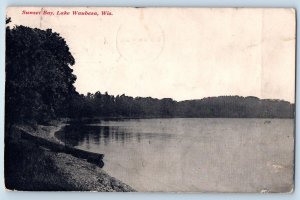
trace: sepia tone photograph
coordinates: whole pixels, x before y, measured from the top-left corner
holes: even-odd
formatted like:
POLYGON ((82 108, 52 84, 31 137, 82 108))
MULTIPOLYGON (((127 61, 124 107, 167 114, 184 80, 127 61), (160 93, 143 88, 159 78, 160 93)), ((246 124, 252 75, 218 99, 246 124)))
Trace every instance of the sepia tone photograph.
POLYGON ((295 109, 295 72, 296 10, 291 8, 156 8, 80 7, 8 7, 6 12, 5 89, 5 185, 8 191, 86 191, 109 192, 163 192, 264 193, 290 193, 294 191, 295 109))

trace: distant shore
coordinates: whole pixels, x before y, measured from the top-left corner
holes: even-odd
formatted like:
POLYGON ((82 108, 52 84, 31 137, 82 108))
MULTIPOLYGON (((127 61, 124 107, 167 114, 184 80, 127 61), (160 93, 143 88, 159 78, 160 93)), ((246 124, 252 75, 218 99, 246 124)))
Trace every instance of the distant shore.
POLYGON ((66 120, 59 120, 51 122, 51 125, 39 125, 34 128, 31 126, 19 125, 13 128, 12 135, 13 133, 12 139, 7 145, 5 158, 9 166, 18 166, 17 169, 11 167, 5 171, 6 175, 5 184, 6 182, 6 188, 11 190, 32 191, 38 190, 47 191, 57 190, 68 191, 88 191, 111 192, 134 192, 134 189, 109 175, 101 168, 84 160, 65 153, 57 152, 53 152, 50 150, 39 146, 29 141, 22 140, 18 135, 18 130, 22 130, 34 136, 43 138, 55 143, 63 143, 54 136, 54 133, 58 131, 66 125, 66 120))

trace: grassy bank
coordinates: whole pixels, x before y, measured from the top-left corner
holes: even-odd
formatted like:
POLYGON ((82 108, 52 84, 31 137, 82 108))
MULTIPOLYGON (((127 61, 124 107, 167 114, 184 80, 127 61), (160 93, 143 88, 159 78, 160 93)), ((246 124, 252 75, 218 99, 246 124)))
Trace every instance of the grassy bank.
POLYGON ((52 132, 62 126, 62 123, 57 122, 49 126, 30 127, 28 126, 19 126, 12 131, 13 137, 6 141, 5 148, 5 180, 6 188, 12 190, 32 191, 36 190, 41 191, 54 191, 58 190, 63 191, 92 191, 115 192, 129 192, 134 191, 131 187, 110 176, 97 165, 86 162, 85 160, 74 157, 68 154, 57 152, 53 152, 48 149, 39 146, 29 141, 24 140, 18 137, 17 130, 20 129, 29 131, 33 135, 45 138, 55 142, 56 139, 52 137, 52 132))

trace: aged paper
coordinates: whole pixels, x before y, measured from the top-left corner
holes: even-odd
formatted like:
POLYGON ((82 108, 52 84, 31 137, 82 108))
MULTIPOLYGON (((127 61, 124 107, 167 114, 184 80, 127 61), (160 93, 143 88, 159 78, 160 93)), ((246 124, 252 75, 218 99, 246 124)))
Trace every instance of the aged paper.
POLYGON ((296 27, 295 10, 291 8, 133 8, 99 7, 8 7, 6 19, 6 124, 5 175, 7 188, 19 190, 59 190, 165 192, 292 192, 294 187, 294 131, 295 93, 295 47, 296 27), (28 163, 27 167, 15 167, 15 163, 28 163))

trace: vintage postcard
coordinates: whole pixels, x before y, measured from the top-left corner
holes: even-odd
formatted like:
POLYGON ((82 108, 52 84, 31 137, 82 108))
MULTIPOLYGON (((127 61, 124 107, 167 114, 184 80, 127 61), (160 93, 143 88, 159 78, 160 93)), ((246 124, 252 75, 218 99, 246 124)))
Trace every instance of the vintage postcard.
POLYGON ((291 8, 129 8, 104 7, 8 7, 6 18, 5 146, 5 185, 8 190, 33 191, 88 191, 111 192, 193 192, 288 193, 294 190, 295 90, 295 72, 296 10, 291 8))

